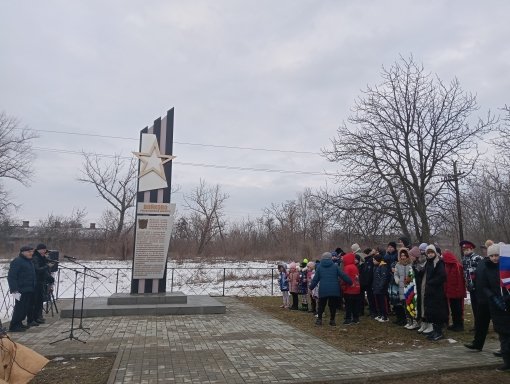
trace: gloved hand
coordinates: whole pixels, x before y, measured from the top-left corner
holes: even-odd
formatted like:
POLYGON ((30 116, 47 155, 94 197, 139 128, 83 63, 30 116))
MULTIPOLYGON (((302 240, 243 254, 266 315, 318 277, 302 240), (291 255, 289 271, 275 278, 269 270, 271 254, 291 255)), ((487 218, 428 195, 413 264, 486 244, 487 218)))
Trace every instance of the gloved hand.
POLYGON ((506 304, 504 300, 501 296, 500 296, 495 295, 491 297, 492 302, 501 310, 504 311, 506 311, 506 304))

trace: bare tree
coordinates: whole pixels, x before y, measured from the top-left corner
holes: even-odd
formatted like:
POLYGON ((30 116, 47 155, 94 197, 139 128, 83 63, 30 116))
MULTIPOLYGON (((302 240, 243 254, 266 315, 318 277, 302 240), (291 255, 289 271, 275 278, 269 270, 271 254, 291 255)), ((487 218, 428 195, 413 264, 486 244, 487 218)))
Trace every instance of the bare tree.
POLYGON ((84 161, 81 172, 82 176, 78 178, 79 181, 91 184, 95 187, 100 196, 109 204, 113 211, 107 212, 104 219, 115 220, 114 231, 118 237, 125 228, 128 211, 134 206, 136 197, 136 161, 134 158, 128 161, 122 159, 120 155, 116 155, 109 161, 103 161, 99 155, 83 153, 84 161))
POLYGON ((197 242, 197 254, 200 255, 203 253, 206 246, 211 240, 217 236, 223 237, 223 231, 226 223, 222 220, 223 215, 224 203, 229 198, 228 194, 222 192, 219 185, 212 186, 208 186, 204 180, 200 180, 200 184, 189 194, 184 196, 185 207, 192 212, 188 224, 191 228, 193 235, 197 242))
POLYGON ((437 203, 445 193, 446 186, 440 180, 449 173, 454 161, 458 161, 459 167, 465 170, 471 169, 476 161, 478 140, 497 120, 489 113, 485 120, 480 119, 471 124, 472 115, 478 108, 475 96, 464 91, 456 78, 447 85, 437 77, 428 73, 410 57, 400 59, 388 69, 383 67, 381 75, 383 80, 380 85, 368 87, 358 99, 348 120, 338 128, 336 137, 332 139, 332 148, 323 150, 324 155, 332 162, 338 162, 349 170, 343 174, 338 172, 337 181, 342 189, 335 195, 335 204, 340 208, 354 211, 361 208, 375 213, 379 213, 396 222, 405 236, 422 241, 429 241, 433 230, 433 222, 440 214, 437 203))
POLYGON ((14 206, 10 199, 9 193, 4 188, 2 184, 2 179, 12 179, 26 186, 28 185, 33 174, 33 169, 31 165, 33 157, 32 148, 32 140, 38 136, 33 132, 26 128, 20 127, 20 122, 16 119, 7 115, 5 112, 0 112, 0 218, 5 216, 9 208, 14 206))

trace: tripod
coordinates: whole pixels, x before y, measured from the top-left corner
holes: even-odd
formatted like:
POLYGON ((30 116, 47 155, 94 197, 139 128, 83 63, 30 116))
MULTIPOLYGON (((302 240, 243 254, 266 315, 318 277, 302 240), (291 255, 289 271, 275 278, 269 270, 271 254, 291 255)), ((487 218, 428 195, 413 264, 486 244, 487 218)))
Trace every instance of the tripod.
MULTIPOLYGON (((98 277, 91 274, 88 274, 86 270, 91 271, 90 268, 89 268, 82 264, 76 261, 77 260, 73 257, 64 255, 64 257, 75 264, 76 264, 84 268, 83 277, 82 291, 81 302, 80 316, 80 320, 79 324, 77 328, 82 330, 88 334, 91 332, 87 331, 91 328, 87 327, 83 327, 83 308, 84 304, 85 284, 85 276, 89 276, 93 278, 98 279, 98 277)), ((105 278, 107 277, 98 272, 94 271, 92 271, 92 272, 105 278)))
POLYGON ((55 298, 52 287, 51 289, 49 284, 47 287, 47 296, 48 300, 46 302, 46 307, 44 310, 47 315, 51 310, 51 314, 53 318, 54 315, 54 310, 53 312, 54 307, 57 314, 59 313, 55 298))

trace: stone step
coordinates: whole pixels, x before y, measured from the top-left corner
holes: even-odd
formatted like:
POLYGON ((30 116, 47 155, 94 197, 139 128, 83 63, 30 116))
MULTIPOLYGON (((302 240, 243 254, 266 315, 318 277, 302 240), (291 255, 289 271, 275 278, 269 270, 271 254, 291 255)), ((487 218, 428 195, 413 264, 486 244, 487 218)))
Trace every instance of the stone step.
POLYGON ((113 294, 108 298, 107 303, 109 305, 141 305, 164 304, 187 304, 187 297, 184 293, 180 292, 166 292, 164 293, 134 294, 124 293, 117 293, 113 294))
MULTIPOLYGON (((212 314, 224 314, 226 311, 226 306, 213 298, 208 296, 198 296, 187 296, 187 302, 178 304, 154 304, 108 305, 108 298, 104 297, 100 298, 85 298, 83 306, 83 318, 98 317, 121 316, 150 316, 173 315, 212 314)), ((60 305, 60 318, 71 318, 73 313, 72 306, 72 300, 68 300, 62 301, 60 305)), ((75 305, 74 318, 80 318, 81 300, 77 300, 75 305)))

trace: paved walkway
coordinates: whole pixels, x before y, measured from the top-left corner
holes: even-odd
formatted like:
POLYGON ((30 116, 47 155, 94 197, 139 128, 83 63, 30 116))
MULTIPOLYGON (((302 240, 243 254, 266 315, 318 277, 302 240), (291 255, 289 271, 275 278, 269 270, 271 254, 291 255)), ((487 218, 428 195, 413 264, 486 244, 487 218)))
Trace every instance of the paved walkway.
POLYGON ((91 318, 83 320, 83 325, 91 328, 90 336, 80 330, 75 331, 74 336, 87 340, 85 344, 72 340, 66 340, 52 345, 48 344, 65 336, 62 332, 70 329, 70 319, 59 319, 23 333, 12 335, 12 339, 32 348, 42 354, 48 355, 111 352, 118 353, 109 383, 291 383, 336 380, 352 381, 370 376, 382 376, 411 371, 424 372, 447 369, 493 365, 500 363, 490 351, 498 347, 494 344, 487 345, 486 352, 478 353, 470 351, 458 344, 418 351, 357 355, 349 354, 258 311, 232 298, 219 298, 227 307, 227 313, 219 315, 199 315, 91 318))

